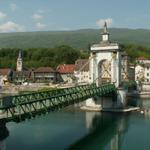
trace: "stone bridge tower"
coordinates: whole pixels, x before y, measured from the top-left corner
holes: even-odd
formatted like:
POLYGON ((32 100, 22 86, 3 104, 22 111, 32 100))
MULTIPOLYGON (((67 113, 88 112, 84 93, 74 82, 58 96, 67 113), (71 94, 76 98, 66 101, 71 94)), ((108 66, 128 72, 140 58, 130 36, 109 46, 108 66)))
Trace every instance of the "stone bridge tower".
POLYGON ((118 88, 121 83, 121 53, 122 51, 120 45, 117 43, 113 43, 109 41, 109 33, 107 29, 107 24, 105 21, 103 32, 101 33, 102 37, 102 42, 101 40, 99 44, 95 44, 91 46, 90 63, 90 74, 91 82, 96 82, 97 84, 98 85, 104 82, 110 82, 115 84, 118 88))
POLYGON ((117 101, 114 103, 112 99, 107 102, 106 100, 102 102, 102 101, 99 103, 94 100, 94 98, 89 98, 91 99, 86 100, 86 107, 92 107, 98 109, 98 110, 101 109, 101 105, 104 108, 124 108, 126 104, 126 95, 125 91, 121 88, 122 68, 122 55, 124 51, 121 48, 120 44, 116 43, 110 42, 109 37, 109 33, 107 29, 107 24, 105 21, 104 26, 102 33, 101 32, 102 39, 100 42, 100 43, 92 45, 90 48, 90 56, 89 60, 90 64, 89 68, 90 72, 90 79, 91 83, 95 83, 98 85, 108 82, 115 84, 115 85, 117 89, 117 101))

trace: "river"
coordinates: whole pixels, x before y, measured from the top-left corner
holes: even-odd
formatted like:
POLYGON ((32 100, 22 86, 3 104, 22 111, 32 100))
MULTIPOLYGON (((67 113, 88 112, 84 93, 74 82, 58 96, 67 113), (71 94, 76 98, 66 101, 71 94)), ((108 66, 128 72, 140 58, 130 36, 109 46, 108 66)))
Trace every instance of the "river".
POLYGON ((150 100, 146 100, 140 100, 141 106, 142 111, 139 111, 121 114, 115 113, 89 112, 80 111, 74 110, 70 111, 66 110, 62 110, 58 112, 52 112, 46 115, 36 117, 36 118, 19 123, 10 122, 6 124, 6 128, 0 130, 6 130, 5 135, 0 135, 0 150, 61 150, 65 149, 72 150, 70 149, 79 150, 146 150, 150 149, 150 141, 149 143, 150 135, 150 100))

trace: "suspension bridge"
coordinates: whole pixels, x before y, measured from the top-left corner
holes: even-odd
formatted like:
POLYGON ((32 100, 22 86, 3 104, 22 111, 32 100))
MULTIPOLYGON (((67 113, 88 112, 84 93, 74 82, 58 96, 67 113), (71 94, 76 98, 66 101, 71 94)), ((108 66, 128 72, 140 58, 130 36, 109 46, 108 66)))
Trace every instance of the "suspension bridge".
MULTIPOLYGON (((108 96, 112 98, 112 101, 117 100, 117 107, 124 108, 126 104, 126 91, 123 84, 124 80, 122 77, 122 71, 123 69, 124 76, 127 77, 127 72, 128 72, 126 68, 122 66, 123 52, 119 44, 117 43, 111 43, 109 40, 109 34, 107 30, 107 26, 106 22, 104 26, 104 30, 102 33, 102 41, 98 44, 91 46, 91 52, 89 60, 89 69, 90 79, 89 84, 85 85, 81 85, 73 87, 46 91, 36 92, 32 93, 13 96, 7 96, 0 99, 0 120, 7 121, 5 122, 12 121, 21 121, 27 119, 25 118, 30 118, 34 117, 43 113, 47 113, 51 111, 56 111, 67 106, 86 101, 85 105, 90 106, 96 106, 96 105, 93 99, 97 96, 99 97, 108 96)), ((134 84, 125 84, 127 88, 135 86, 134 84)))
POLYGON ((47 113, 51 111, 56 111, 67 106, 75 104, 84 101, 89 98, 91 98, 97 95, 98 96, 104 96, 109 94, 113 96, 117 95, 116 94, 116 89, 114 85, 108 83, 97 87, 96 84, 85 85, 62 89, 53 90, 40 92, 35 92, 30 94, 26 94, 13 96, 7 96, 0 99, 0 101, 1 119, 3 119, 7 121, 20 121, 25 119, 28 118, 34 117, 43 113, 47 113))

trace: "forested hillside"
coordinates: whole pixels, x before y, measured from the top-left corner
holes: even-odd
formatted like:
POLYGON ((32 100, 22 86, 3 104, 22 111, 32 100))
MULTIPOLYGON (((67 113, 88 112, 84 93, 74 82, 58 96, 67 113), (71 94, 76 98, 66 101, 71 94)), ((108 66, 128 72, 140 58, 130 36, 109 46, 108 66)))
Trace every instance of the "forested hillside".
MULTIPOLYGON (((62 45, 69 45, 74 48, 83 49, 87 49, 89 44, 96 43, 100 41, 101 35, 100 36, 101 31, 97 29, 81 29, 83 30, 69 31, 55 31, 35 32, 14 33, 1 33, 0 36, 0 48, 19 48, 23 49, 32 48, 51 48, 62 45)), ((111 42, 112 41, 116 41, 120 43, 127 44, 136 44, 148 47, 150 47, 150 30, 138 29, 127 29, 111 28, 113 29, 109 29, 111 42)))
MULTIPOLYGON (((21 49, 23 54, 24 66, 31 68, 35 68, 41 66, 50 66, 56 68, 58 64, 66 63, 70 64, 74 63, 76 59, 81 58, 88 58, 89 46, 94 43, 98 43, 101 39, 100 30, 92 29, 84 29, 86 30, 68 31, 58 31, 40 32, 18 33, 6 33, 0 34, 0 67, 6 67, 15 68, 19 50, 21 49)), ((150 59, 150 30, 145 30, 139 29, 135 30, 127 29, 109 29, 111 42, 112 41, 120 42, 123 46, 123 48, 128 54, 131 58, 131 62, 135 62, 134 61, 136 57, 143 56, 147 58, 150 59)))

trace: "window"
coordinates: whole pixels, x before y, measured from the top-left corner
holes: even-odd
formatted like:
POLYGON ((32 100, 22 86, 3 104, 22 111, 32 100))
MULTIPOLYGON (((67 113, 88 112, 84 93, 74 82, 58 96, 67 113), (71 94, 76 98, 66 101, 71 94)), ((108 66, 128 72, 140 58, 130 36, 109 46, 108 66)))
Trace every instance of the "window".
POLYGON ((149 76, 149 73, 147 73, 147 76, 149 76))

